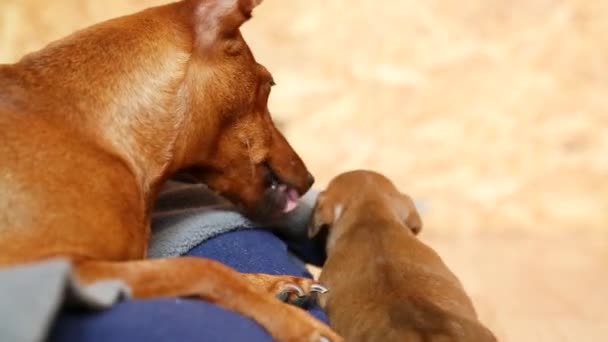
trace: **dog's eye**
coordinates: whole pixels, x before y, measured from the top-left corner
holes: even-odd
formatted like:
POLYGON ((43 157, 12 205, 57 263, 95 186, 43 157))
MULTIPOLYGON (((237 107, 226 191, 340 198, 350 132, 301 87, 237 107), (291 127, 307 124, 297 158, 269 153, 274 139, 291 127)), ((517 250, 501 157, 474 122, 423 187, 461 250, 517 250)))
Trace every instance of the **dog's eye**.
POLYGON ((272 77, 269 82, 270 86, 272 87, 276 85, 276 83, 272 77))

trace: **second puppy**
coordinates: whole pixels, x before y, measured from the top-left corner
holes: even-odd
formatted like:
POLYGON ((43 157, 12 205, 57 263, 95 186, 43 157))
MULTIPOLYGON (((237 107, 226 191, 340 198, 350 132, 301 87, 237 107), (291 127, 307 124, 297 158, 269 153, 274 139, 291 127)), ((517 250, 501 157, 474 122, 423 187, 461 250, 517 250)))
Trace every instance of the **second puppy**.
POLYGON ((319 280, 331 290, 320 297, 320 303, 327 310, 332 328, 349 341, 496 341, 494 335, 480 323, 473 305, 456 276, 450 271, 436 252, 418 239, 415 235, 422 229, 422 222, 411 199, 397 190, 390 180, 375 172, 359 170, 341 174, 330 183, 327 189, 319 195, 309 231, 310 238, 326 233, 326 249, 328 257, 319 280))

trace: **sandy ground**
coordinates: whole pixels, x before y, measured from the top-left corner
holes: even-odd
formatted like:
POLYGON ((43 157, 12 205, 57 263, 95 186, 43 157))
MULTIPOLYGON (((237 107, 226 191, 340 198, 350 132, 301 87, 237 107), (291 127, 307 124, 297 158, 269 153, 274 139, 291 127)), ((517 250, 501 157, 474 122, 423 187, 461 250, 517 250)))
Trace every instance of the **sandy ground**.
MULTIPOLYGON (((605 341, 608 337, 608 89, 608 2, 580 0, 455 1, 371 0, 340 1, 336 0, 266 0, 243 31, 258 59, 272 71, 278 84, 272 94, 270 107, 286 134, 316 176, 320 188, 339 172, 355 168, 371 168, 385 173, 417 200, 424 214, 425 228, 421 238, 437 249, 466 285, 483 319, 503 341, 605 341)), ((86 0, 0 0, 0 62, 9 62, 73 30, 115 15, 127 13, 162 1, 86 0)))

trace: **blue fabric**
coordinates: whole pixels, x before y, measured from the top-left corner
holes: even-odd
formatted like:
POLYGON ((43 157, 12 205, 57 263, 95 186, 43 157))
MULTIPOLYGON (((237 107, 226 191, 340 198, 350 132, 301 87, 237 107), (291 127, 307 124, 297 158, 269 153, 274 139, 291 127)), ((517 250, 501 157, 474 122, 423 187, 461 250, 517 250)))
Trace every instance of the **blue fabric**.
MULTIPOLYGON (((199 300, 176 298, 147 300, 127 300, 108 310, 97 312, 63 312, 52 329, 50 340, 56 342, 70 341, 93 342, 111 341, 118 342, 127 341, 131 342, 200 341, 211 342, 242 341, 259 342, 272 340, 268 334, 254 321, 211 304, 199 300)), ((272 274, 285 274, 310 277, 309 273, 290 256, 285 243, 269 232, 255 229, 224 233, 197 246, 187 253, 189 255, 210 258, 220 261, 242 272, 256 272, 272 274)), ((320 308, 314 307, 308 310, 314 316, 326 322, 327 318, 320 308)))

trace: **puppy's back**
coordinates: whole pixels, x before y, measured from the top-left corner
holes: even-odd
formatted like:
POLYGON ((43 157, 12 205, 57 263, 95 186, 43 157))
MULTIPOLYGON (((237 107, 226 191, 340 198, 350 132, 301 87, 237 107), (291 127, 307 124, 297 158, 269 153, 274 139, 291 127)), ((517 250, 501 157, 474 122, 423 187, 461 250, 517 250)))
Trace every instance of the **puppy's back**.
POLYGON ((311 237, 325 230, 326 249, 328 256, 319 280, 330 288, 329 292, 320 296, 320 303, 327 310, 331 326, 348 341, 467 341, 476 342, 495 341, 494 337, 478 320, 473 305, 456 276, 452 273, 435 251, 418 240, 416 236, 422 229, 422 221, 411 198, 400 192, 390 180, 377 172, 366 170, 356 170, 336 176, 318 198, 309 231, 311 237))
POLYGON ((392 304, 379 305, 375 308, 367 307, 361 311, 343 310, 337 308, 330 315, 332 328, 341 334, 348 341, 368 341, 372 342, 379 341, 395 342, 410 341, 434 341, 438 342, 449 341, 476 342, 497 341, 492 333, 476 321, 454 315, 439 308, 429 302, 420 302, 396 299, 392 304))
POLYGON ((496 340, 490 331, 477 322, 475 312, 459 281, 451 272, 436 253, 413 236, 401 231, 397 228, 374 233, 361 229, 353 230, 336 242, 323 269, 320 280, 331 289, 322 302, 328 312, 331 326, 348 341, 460 341, 483 342, 496 340))

